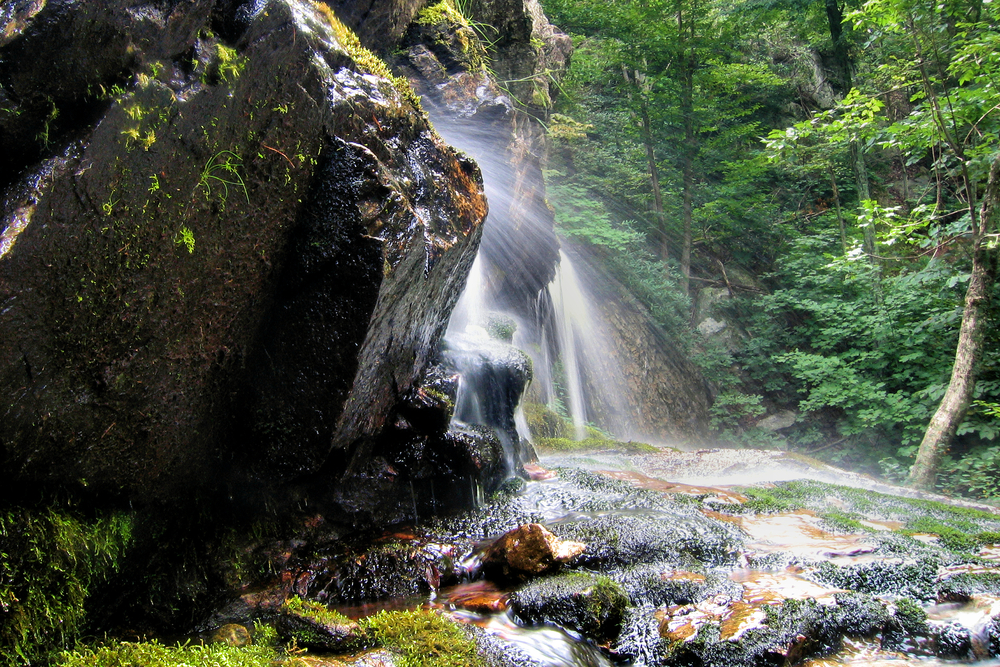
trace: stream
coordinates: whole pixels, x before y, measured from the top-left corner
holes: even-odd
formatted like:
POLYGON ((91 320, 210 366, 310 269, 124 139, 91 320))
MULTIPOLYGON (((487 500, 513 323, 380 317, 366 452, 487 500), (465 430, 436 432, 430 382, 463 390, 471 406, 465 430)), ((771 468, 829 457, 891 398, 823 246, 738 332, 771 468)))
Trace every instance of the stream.
MULTIPOLYGON (((594 558, 571 568, 580 573, 602 573, 623 584, 633 599, 617 641, 599 643, 563 622, 523 622, 524 611, 517 609, 520 584, 496 584, 481 578, 477 562, 489 540, 482 540, 465 556, 459 569, 471 574, 426 596, 383 601, 371 605, 334 607, 353 619, 385 609, 434 608, 469 626, 505 658, 497 664, 594 667, 616 665, 689 664, 665 660, 656 653, 667 642, 683 647, 711 629, 716 643, 735 646, 767 628, 772 612, 793 601, 834 609, 847 590, 823 580, 831 566, 839 572, 881 572, 918 563, 936 548, 936 539, 925 534, 905 537, 919 547, 909 552, 893 547, 905 523, 906 506, 864 518, 859 531, 833 530, 821 512, 809 508, 763 513, 733 511, 749 498, 726 481, 731 456, 742 458, 741 476, 764 488, 795 479, 812 479, 830 492, 822 501, 848 515, 853 491, 867 485, 856 498, 871 498, 894 489, 870 479, 771 452, 702 451, 685 453, 666 450, 658 454, 631 455, 609 452, 542 458, 539 467, 528 467, 538 479, 526 482, 508 508, 488 505, 452 524, 434 519, 414 532, 449 533, 456 526, 484 525, 483 534, 494 538, 507 524, 531 518, 564 539, 600 535, 589 526, 635 526, 635 536, 626 531, 611 540, 614 545, 593 545, 594 558), (673 469, 675 481, 643 473, 639 470, 673 469), (690 542, 700 564, 683 553, 690 542), (673 534, 684 546, 659 542, 673 534), (580 468, 600 471, 598 483, 580 468), (671 603, 683 589, 690 599, 671 603)), ((845 632, 837 650, 797 654, 794 646, 787 649, 783 664, 822 667, 861 665, 931 667, 961 664, 1000 665, 1000 661, 990 657, 992 618, 1000 616, 1000 596, 978 593, 965 599, 923 601, 929 632, 886 647, 882 631, 858 636, 845 632), (960 637, 954 648, 941 649, 952 636, 960 637)), ((933 581, 942 582, 972 573, 1000 578, 995 548, 986 547, 974 557, 941 559, 933 581)), ((872 597, 892 612, 904 590, 872 592, 872 597)), ((768 664, 774 657, 748 655, 730 664, 768 664)))

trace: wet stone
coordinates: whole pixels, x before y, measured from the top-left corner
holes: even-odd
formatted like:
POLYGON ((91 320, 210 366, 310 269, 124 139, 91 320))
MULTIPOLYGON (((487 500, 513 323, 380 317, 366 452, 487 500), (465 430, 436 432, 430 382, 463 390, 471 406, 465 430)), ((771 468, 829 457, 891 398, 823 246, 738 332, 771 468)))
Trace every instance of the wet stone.
POLYGON ((230 646, 239 647, 246 646, 252 643, 251 634, 245 626, 237 624, 226 624, 213 632, 208 640, 212 643, 223 643, 230 646))
POLYGON ((533 581, 510 595, 510 609, 516 619, 525 624, 549 623, 580 632, 586 636, 601 640, 608 640, 617 636, 628 604, 628 597, 620 585, 606 577, 582 573, 568 573, 533 581))
POLYGON ((561 540, 541 525, 537 523, 531 523, 517 528, 503 535, 490 546, 483 558, 483 568, 489 576, 497 576, 501 578, 520 578, 536 576, 557 570, 563 565, 572 561, 585 552, 586 545, 579 542, 561 540))

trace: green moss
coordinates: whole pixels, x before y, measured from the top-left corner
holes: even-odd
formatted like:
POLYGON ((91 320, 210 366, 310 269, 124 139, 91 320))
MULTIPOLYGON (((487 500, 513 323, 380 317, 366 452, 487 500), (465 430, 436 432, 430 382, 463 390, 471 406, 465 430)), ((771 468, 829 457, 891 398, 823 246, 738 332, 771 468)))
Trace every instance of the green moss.
POLYGON ((55 664, 62 667, 272 667, 279 656, 273 647, 266 645, 256 645, 241 647, 231 647, 224 644, 166 646, 155 642, 128 642, 95 648, 84 648, 62 654, 55 664))
POLYGON ((567 438, 570 433, 570 426, 565 418, 543 403, 528 402, 521 405, 528 424, 531 436, 535 438, 567 438))
POLYGON ((92 588, 118 570, 120 561, 131 540, 132 522, 130 516, 118 514, 86 519, 68 510, 47 509, 38 511, 15 509, 0 512, 0 609, 3 613, 0 628, 0 665, 17 665, 42 661, 76 641, 86 625, 85 603, 92 588))
POLYGON ((970 526, 967 522, 959 521, 959 526, 951 525, 931 516, 917 516, 908 521, 906 528, 900 532, 909 535, 925 533, 937 535, 942 546, 954 551, 970 551, 978 548, 981 544, 971 532, 975 530, 975 526, 970 526))
POLYGON ((366 72, 389 80, 402 97, 413 105, 418 111, 423 112, 419 98, 406 78, 395 76, 388 67, 384 61, 362 45, 356 34, 344 25, 325 2, 313 2, 313 6, 331 29, 340 44, 359 68, 366 72))
POLYGON ((458 12, 450 0, 443 0, 435 4, 430 5, 419 12, 413 22, 419 25, 437 25, 443 23, 453 23, 468 27, 468 23, 464 17, 458 12))
POLYGON ((246 66, 248 60, 238 54, 235 50, 220 43, 215 43, 211 58, 202 77, 204 82, 214 84, 221 83, 231 83, 239 78, 246 66))
POLYGON ((603 450, 616 450, 631 453, 650 453, 660 451, 654 446, 644 443, 630 441, 626 442, 600 437, 592 437, 581 440, 574 440, 566 437, 552 438, 537 438, 534 442, 535 446, 541 450, 568 452, 603 450))
POLYGON ((347 624, 352 622, 349 618, 339 612, 330 609, 320 603, 308 600, 304 600, 298 597, 293 597, 286 601, 283 607, 283 610, 305 617, 325 625, 340 625, 347 624))
POLYGON ((435 611, 419 609, 412 611, 382 611, 359 622, 382 646, 400 651, 402 658, 396 664, 400 667, 473 667, 485 664, 477 653, 475 644, 459 626, 435 611))

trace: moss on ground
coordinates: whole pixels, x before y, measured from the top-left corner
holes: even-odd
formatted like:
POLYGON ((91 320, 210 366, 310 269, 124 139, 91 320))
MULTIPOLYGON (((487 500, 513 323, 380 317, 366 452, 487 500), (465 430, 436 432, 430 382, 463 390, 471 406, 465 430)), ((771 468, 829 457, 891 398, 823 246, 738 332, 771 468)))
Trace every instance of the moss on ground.
POLYGON ((725 510, 733 513, 756 514, 783 512, 805 509, 817 512, 831 529, 847 532, 874 532, 859 521, 862 519, 877 519, 903 522, 904 527, 898 532, 903 535, 930 534, 938 536, 940 546, 954 553, 968 556, 985 545, 1000 543, 1000 514, 981 509, 952 505, 937 501, 888 495, 868 490, 823 483, 816 481, 792 481, 779 483, 767 488, 757 487, 743 488, 739 491, 749 499, 740 506, 729 506, 725 510), (832 504, 839 504, 839 509, 830 509, 832 504))
POLYGON ((92 648, 83 648, 63 653, 55 664, 59 667, 266 667, 272 667, 280 658, 278 651, 269 645, 254 645, 242 647, 233 647, 223 644, 168 646, 153 641, 149 642, 128 642, 92 648))

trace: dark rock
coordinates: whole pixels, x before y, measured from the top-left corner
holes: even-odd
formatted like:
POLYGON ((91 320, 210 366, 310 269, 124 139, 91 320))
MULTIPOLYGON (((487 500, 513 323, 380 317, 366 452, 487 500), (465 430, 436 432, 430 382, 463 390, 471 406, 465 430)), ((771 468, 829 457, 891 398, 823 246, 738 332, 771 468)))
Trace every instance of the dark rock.
POLYGON ((526 354, 513 346, 485 336, 450 333, 443 356, 446 367, 453 369, 463 378, 456 398, 455 417, 460 422, 479 425, 494 429, 506 453, 505 474, 509 475, 519 471, 524 463, 534 458, 532 449, 522 446, 514 419, 514 414, 522 395, 532 376, 531 360, 526 354))
POLYGON ((335 543, 320 549, 315 553, 298 558, 286 567, 290 578, 296 581, 295 594, 327 604, 347 604, 428 594, 457 579, 457 562, 465 553, 460 546, 441 543, 428 536, 400 531, 373 539, 364 537, 335 543))
MULTIPOLYGON (((7 11, 1 59, 6 97, 36 104, 3 127, 4 154, 27 155, 23 177, 5 191, 0 264, 0 391, 6 407, 0 430, 4 488, 73 485, 84 493, 141 502, 191 499, 204 489, 246 500, 261 490, 324 471, 323 485, 368 474, 374 447, 423 376, 472 261, 486 208, 477 166, 446 148, 394 82, 365 74, 352 57, 340 25, 308 2, 233 3, 231 19, 245 22, 234 50, 206 34, 210 6, 194 0, 138 10, 113 3, 46 2, 37 12, 7 11), (52 97, 58 107, 103 86, 102 103, 50 137, 48 151, 25 152, 52 97)), ((334 493, 349 512, 389 503, 394 514, 408 490, 380 497, 358 492, 346 482, 334 493)))
POLYGON ((538 523, 530 523, 519 527, 506 533, 491 544, 483 556, 483 568, 487 576, 505 579, 520 579, 537 576, 559 570, 563 565, 571 562, 586 550, 586 545, 578 542, 562 541, 538 523))
POLYGON ((552 623, 581 633, 588 637, 604 641, 617 637, 629 599, 619 585, 605 577, 581 573, 567 573, 530 582, 510 595, 510 609, 516 620, 528 624, 552 623))
POLYGON ((0 11, 0 56, 0 152, 6 157, 0 165, 0 187, 5 187, 21 170, 65 146, 69 138, 87 132, 112 103, 114 85, 127 87, 135 72, 148 71, 154 66, 169 69, 185 60, 212 7, 212 0, 187 0, 170 3, 137 3, 118 0, 96 3, 81 3, 70 0, 6 3, 0 11))
POLYGON ((973 656, 972 640, 969 629, 956 622, 940 624, 934 624, 930 626, 930 635, 936 654, 946 658, 968 658, 973 656))
POLYGON ((289 604, 284 607, 275 622, 275 627, 281 637, 287 640, 294 640, 297 645, 313 650, 329 652, 345 652, 372 645, 364 631, 358 624, 338 614, 328 611, 321 605, 305 601, 294 600, 294 604, 289 604))

